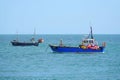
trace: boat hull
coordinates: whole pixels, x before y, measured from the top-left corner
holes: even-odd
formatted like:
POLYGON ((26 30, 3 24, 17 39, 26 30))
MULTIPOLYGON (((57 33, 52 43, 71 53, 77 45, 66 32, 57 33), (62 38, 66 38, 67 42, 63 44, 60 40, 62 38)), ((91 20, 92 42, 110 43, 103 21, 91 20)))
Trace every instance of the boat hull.
POLYGON ((102 52, 103 54, 104 50, 104 47, 99 47, 99 49, 85 49, 78 47, 73 47, 65 46, 61 46, 49 45, 51 48, 53 52, 102 52))
POLYGON ((40 44, 38 42, 32 43, 20 42, 11 42, 13 46, 38 46, 40 44))

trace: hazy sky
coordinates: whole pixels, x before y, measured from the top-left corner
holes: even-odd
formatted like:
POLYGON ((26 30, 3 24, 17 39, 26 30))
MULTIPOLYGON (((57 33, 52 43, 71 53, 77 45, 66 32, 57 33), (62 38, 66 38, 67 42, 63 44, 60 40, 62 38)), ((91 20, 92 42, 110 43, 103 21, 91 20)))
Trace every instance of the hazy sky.
POLYGON ((89 32, 89 27, 90 25, 93 26, 93 32, 96 34, 120 34, 120 0, 0 0, 0 34, 15 34, 17 30, 19 34, 33 34, 34 28, 36 28, 36 33, 39 34, 85 34, 89 32))

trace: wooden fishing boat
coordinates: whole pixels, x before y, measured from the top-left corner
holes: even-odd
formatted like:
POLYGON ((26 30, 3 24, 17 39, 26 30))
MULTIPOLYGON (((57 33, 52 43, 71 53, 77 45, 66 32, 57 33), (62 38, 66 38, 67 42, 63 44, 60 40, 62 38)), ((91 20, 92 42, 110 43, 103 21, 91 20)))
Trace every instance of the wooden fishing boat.
POLYGON ((39 39, 37 42, 33 41, 27 42, 23 42, 16 40, 11 41, 12 45, 15 46, 38 46, 40 42, 41 44, 43 41, 43 39, 39 39))
POLYGON ((18 33, 17 35, 17 39, 12 41, 11 42, 13 46, 38 46, 40 42, 41 43, 45 41, 41 38, 37 40, 39 41, 35 41, 35 28, 34 30, 34 37, 32 39, 31 38, 29 42, 24 42, 26 41, 23 42, 18 40, 18 33))

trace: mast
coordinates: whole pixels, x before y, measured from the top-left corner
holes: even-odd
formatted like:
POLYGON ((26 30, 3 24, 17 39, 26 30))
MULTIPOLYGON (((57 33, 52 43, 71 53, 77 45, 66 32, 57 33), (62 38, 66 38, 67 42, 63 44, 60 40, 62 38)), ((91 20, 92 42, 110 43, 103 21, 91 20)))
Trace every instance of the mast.
POLYGON ((35 38, 36 33, 36 29, 34 27, 34 37, 32 38, 35 38))
POLYGON ((16 37, 16 41, 18 41, 18 31, 16 29, 16 35, 17 33, 16 37))
POLYGON ((32 39, 35 39, 36 31, 35 27, 34 26, 34 30, 33 34, 32 39))
POLYGON ((91 31, 90 33, 91 35, 91 39, 93 39, 92 27, 90 27, 91 31))
POLYGON ((35 42, 35 33, 36 35, 35 31, 35 27, 34 30, 33 36, 31 40, 33 42, 35 42))

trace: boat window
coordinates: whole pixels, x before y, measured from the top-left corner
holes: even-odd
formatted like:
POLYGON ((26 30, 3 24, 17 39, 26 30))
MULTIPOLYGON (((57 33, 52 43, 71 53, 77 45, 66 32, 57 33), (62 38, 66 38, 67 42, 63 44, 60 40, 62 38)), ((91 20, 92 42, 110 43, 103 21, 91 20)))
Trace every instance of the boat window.
POLYGON ((85 43, 88 43, 88 41, 86 40, 82 41, 85 43))
POLYGON ((93 40, 89 40, 89 43, 93 43, 93 40))

